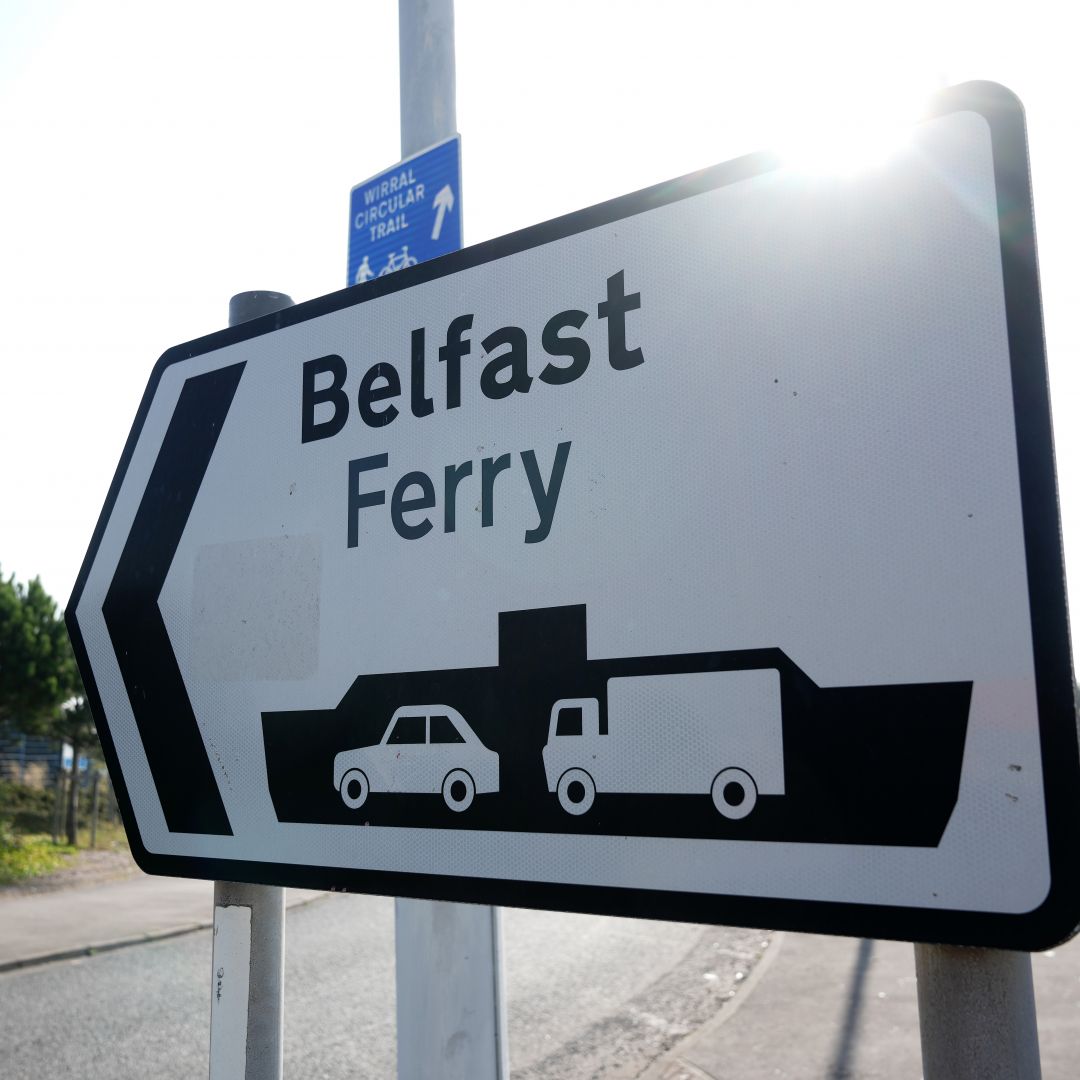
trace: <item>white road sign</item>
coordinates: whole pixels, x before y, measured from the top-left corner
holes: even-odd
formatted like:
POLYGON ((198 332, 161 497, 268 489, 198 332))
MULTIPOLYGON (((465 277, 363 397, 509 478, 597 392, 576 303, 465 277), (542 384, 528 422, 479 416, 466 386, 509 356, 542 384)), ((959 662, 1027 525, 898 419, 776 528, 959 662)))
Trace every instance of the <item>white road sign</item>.
POLYGON ((748 157, 358 286, 168 351, 154 371, 67 614, 135 852, 150 872, 1026 948, 1061 940, 1080 922, 1075 855, 1080 778, 1023 117, 1018 102, 1000 86, 973 84, 947 92, 885 162, 843 175, 809 173, 770 155, 748 157))

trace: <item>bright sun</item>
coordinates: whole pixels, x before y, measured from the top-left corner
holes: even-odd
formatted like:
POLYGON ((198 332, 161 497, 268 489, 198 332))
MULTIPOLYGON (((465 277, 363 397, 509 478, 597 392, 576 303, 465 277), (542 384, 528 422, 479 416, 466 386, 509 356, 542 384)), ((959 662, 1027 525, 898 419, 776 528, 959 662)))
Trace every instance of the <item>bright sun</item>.
POLYGON ((851 81, 841 86, 837 82, 815 87, 792 108, 777 129, 773 146, 788 165, 799 170, 820 174, 846 175, 882 164, 906 142, 912 126, 922 114, 927 99, 936 87, 924 84, 916 86, 896 82, 873 84, 851 81))

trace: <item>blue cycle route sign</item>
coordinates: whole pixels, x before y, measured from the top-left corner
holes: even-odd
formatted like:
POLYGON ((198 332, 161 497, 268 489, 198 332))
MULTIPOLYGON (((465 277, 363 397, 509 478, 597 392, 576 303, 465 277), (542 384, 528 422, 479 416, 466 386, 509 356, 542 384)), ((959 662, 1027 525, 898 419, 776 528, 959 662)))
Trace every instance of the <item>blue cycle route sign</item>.
POLYGON ((460 161, 460 136, 455 135, 356 185, 351 192, 347 285, 359 284, 459 249, 462 243, 460 161))

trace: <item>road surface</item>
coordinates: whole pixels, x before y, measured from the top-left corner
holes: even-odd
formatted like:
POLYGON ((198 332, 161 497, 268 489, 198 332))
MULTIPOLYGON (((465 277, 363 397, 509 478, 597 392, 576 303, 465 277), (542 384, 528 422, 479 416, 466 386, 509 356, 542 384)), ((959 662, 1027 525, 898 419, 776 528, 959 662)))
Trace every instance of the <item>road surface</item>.
MULTIPOLYGON (((602 1075, 610 1078, 636 1075, 653 1059, 715 1014, 759 957, 768 935, 755 931, 506 909, 504 923, 511 1070, 517 1079, 540 1080, 602 1075)), ((202 931, 182 937, 0 975, 0 1042, 5 1080, 69 1075, 92 1080, 205 1076, 208 1056, 211 933, 202 931)), ((394 901, 380 897, 330 896, 287 913, 285 1075, 300 1080, 395 1076, 394 901)))

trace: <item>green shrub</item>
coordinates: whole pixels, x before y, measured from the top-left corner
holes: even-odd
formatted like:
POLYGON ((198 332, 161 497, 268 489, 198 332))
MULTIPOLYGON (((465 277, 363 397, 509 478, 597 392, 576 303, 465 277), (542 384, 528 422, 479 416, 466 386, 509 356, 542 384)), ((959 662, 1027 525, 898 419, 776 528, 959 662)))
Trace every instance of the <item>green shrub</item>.
POLYGON ((0 805, 10 810, 25 811, 33 811, 50 808, 54 794, 54 789, 41 789, 24 785, 11 780, 0 779, 0 805))
POLYGON ((51 832, 51 825, 56 795, 53 789, 42 790, 5 780, 0 780, 0 817, 9 818, 16 833, 40 833, 51 832))
POLYGON ((49 873, 64 866, 75 852, 74 848, 63 845, 54 845, 48 836, 18 836, 11 834, 14 842, 11 846, 0 844, 0 885, 10 884, 27 878, 49 873))

